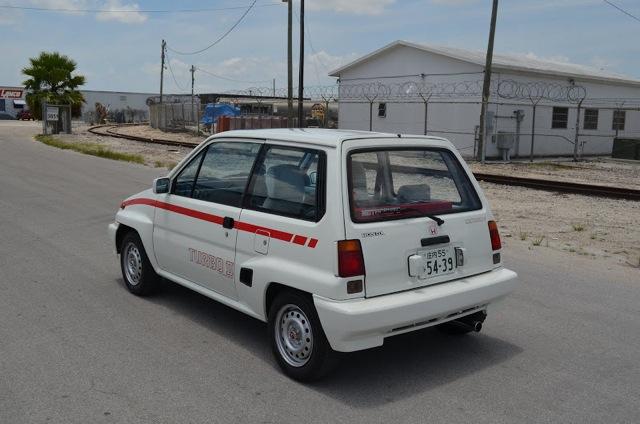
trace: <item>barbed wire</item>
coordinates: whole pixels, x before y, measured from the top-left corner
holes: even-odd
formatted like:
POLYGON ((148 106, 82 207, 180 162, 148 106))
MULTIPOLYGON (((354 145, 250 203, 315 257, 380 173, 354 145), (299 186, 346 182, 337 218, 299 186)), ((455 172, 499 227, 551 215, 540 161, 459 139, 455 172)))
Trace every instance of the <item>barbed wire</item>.
MULTIPOLYGON (((360 101, 390 101, 425 102, 435 98, 460 99, 481 97, 483 80, 448 81, 444 82, 409 81, 389 83, 376 82, 356 83, 342 83, 334 85, 318 86, 308 86, 304 88, 304 97, 311 100, 321 100, 326 102, 341 101, 349 102, 360 101)), ((514 80, 504 80, 493 85, 492 95, 502 99, 537 102, 542 101, 561 103, 578 103, 586 98, 586 90, 583 86, 541 82, 522 82, 514 80)), ((226 91, 220 94, 229 96, 282 98, 287 96, 287 88, 279 88, 275 90, 270 87, 252 87, 240 90, 226 91)), ((293 92, 298 92, 296 87, 293 92)))

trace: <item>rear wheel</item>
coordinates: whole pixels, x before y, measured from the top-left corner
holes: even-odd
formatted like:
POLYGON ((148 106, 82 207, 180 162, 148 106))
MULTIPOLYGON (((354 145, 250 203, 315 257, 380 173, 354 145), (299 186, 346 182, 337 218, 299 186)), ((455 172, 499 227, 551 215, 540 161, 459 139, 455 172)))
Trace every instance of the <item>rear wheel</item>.
POLYGON ((336 353, 331 348, 322 329, 318 315, 309 296, 296 292, 284 292, 277 297, 271 306, 269 314, 269 331, 273 354, 285 374, 298 381, 311 381, 319 379, 328 373, 336 362, 336 353))
POLYGON ((159 285, 159 277, 155 272, 149 260, 143 245, 137 233, 133 232, 129 232, 122 240, 120 252, 120 260, 122 273, 124 281, 129 291, 134 294, 141 296, 148 295, 156 291, 159 285))

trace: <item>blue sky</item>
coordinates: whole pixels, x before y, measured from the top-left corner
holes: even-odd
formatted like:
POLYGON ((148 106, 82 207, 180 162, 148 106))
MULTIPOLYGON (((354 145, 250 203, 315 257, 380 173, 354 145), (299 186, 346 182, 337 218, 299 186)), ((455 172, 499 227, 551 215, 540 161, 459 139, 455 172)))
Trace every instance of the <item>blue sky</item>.
MULTIPOLYGON (((60 51, 77 61, 80 72, 87 77, 86 89, 157 92, 159 83, 160 40, 165 37, 170 48, 187 52, 203 48, 224 33, 243 13, 243 9, 187 13, 62 13, 0 9, 0 36, 2 40, 0 68, 0 85, 17 85, 23 80, 20 70, 40 51, 60 51)), ((481 50, 486 48, 491 0, 306 0, 307 21, 311 44, 307 35, 306 84, 330 84, 335 81, 327 76, 328 71, 397 39, 481 50)), ((599 0, 500 0, 495 52, 527 54, 542 58, 588 65, 640 79, 640 23, 599 0)), ((256 6, 239 26, 221 43, 201 54, 185 57, 168 51, 177 85, 168 71, 165 75, 165 92, 177 93, 189 90, 190 76, 188 69, 191 64, 223 77, 241 81, 231 81, 196 72, 196 92, 228 90, 271 85, 270 80, 275 77, 278 88, 286 84, 286 4, 278 0, 257 0, 256 6)), ((107 0, 7 0, 4 4, 50 8, 130 10, 247 7, 253 0, 148 1, 107 0)), ((639 17, 640 3, 636 0, 610 0, 639 17)), ((294 56, 297 63, 297 43, 294 43, 294 56)))

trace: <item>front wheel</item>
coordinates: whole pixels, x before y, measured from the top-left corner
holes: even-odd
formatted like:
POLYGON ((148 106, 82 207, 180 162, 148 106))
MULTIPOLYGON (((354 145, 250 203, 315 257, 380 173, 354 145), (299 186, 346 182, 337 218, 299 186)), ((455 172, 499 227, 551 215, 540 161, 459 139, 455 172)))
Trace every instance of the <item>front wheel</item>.
POLYGON ((298 381, 311 381, 319 379, 328 373, 336 363, 336 353, 331 348, 322 329, 320 321, 312 301, 305 294, 294 292, 285 292, 277 297, 270 308, 268 325, 273 353, 279 365, 286 375, 298 381))
POLYGON ((157 290, 159 283, 159 277, 155 272, 149 260, 143 245, 138 235, 133 232, 129 232, 122 240, 120 252, 120 261, 123 278, 128 290, 132 293, 140 296, 144 296, 152 293, 157 290))

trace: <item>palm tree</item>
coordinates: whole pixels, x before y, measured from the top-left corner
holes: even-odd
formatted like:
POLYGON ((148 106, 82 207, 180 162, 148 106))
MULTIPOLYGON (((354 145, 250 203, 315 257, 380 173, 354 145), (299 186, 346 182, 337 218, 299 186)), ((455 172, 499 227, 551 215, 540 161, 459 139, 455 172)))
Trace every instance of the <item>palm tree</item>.
POLYGON ((22 83, 29 92, 26 99, 30 109, 36 118, 41 119, 43 102, 54 104, 70 104, 74 110, 84 101, 83 95, 76 89, 85 84, 86 78, 80 75, 72 75, 77 66, 76 62, 68 57, 57 52, 41 52, 38 57, 30 58, 30 66, 22 69, 22 73, 29 78, 22 83))

